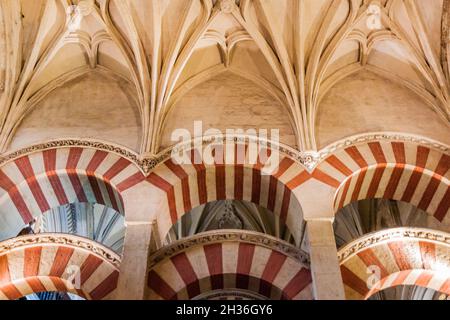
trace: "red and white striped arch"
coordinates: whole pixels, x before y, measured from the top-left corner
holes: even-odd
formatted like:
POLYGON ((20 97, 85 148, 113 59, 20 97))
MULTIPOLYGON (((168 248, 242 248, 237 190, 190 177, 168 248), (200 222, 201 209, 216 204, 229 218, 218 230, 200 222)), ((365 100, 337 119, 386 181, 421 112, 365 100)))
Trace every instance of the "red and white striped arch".
MULTIPOLYGON (((83 242, 87 246, 79 247, 68 244, 59 244, 58 241, 52 242, 45 240, 49 235, 36 235, 17 238, 0 243, 0 247, 8 246, 16 240, 20 243, 18 247, 5 252, 0 253, 0 299, 14 300, 33 293, 46 292, 69 292, 74 293, 86 299, 111 299, 116 286, 119 273, 118 267, 97 253, 86 248, 90 246, 88 240, 72 236, 68 238, 83 242), (79 289, 74 285, 73 274, 79 270, 79 289), (43 241, 35 241, 38 237, 43 241)), ((116 254, 103 247, 101 248, 111 256, 120 259, 116 254)), ((69 236, 55 235, 50 236, 56 239, 69 236)), ((96 243, 92 245, 99 247, 96 243)))
MULTIPOLYGON (((450 244, 429 240, 419 237, 412 238, 408 237, 395 237, 391 239, 384 240, 367 247, 357 250, 341 262, 341 271, 347 299, 366 299, 378 291, 400 285, 414 285, 433 289, 439 292, 450 294, 450 244), (374 265, 379 271, 379 275, 372 273, 374 265)), ((339 255, 354 244, 352 243, 340 250, 339 255)), ((376 239, 377 233, 370 236, 376 239)), ((364 239, 355 240, 361 243, 364 239)), ((425 232, 434 232, 430 230, 425 232)), ((379 234, 387 232, 383 231, 379 234)))
POLYGON ((16 236, 21 229, 35 217, 57 206, 75 202, 87 202, 103 204, 123 213, 123 205, 120 193, 145 178, 138 168, 128 160, 113 153, 87 148, 71 147, 69 148, 50 149, 23 156, 7 163, 0 168, 0 237, 4 239, 10 237, 16 236))
MULTIPOLYGON (((151 172, 147 179, 158 191, 164 199, 164 204, 157 217, 161 239, 165 237, 170 228, 186 213, 198 206, 212 201, 228 199, 249 201, 266 208, 279 216, 289 229, 297 241, 301 238, 303 217, 302 209, 296 193, 311 177, 336 188, 340 183, 319 170, 315 171, 311 174, 298 162, 280 152, 279 161, 275 167, 268 169, 264 167, 258 158, 257 164, 251 164, 250 148, 246 145, 240 144, 234 144, 234 148, 224 148, 216 154, 214 165, 202 163, 198 164, 176 164, 170 159, 161 164, 151 172), (236 158, 237 150, 245 150, 241 159, 236 158)), ((194 149, 187 152, 187 156, 191 159, 192 163, 200 151, 194 149)), ((273 151, 269 149, 262 149, 261 153, 271 154, 273 151)))
POLYGON ((422 145, 398 141, 374 141, 367 143, 353 145, 338 151, 324 160, 319 166, 321 170, 340 182, 334 201, 335 212, 346 205, 357 200, 372 198, 383 198, 408 202, 427 212, 440 221, 450 219, 449 211, 450 207, 450 175, 449 171, 450 165, 450 155, 422 145))
POLYGON ((148 275, 149 299, 192 299, 199 295, 215 290, 228 289, 242 289, 257 293, 270 299, 295 299, 308 300, 312 299, 311 275, 310 270, 297 260, 282 253, 265 247, 249 243, 239 242, 224 242, 202 245, 188 249, 160 262, 150 270, 148 275))

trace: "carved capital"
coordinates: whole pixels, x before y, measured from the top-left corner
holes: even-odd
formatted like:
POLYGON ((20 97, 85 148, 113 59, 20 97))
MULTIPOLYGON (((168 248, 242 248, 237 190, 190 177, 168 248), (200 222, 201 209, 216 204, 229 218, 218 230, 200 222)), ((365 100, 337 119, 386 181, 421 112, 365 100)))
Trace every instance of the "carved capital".
POLYGON ((418 136, 393 133, 373 133, 369 134, 359 135, 344 139, 330 145, 319 151, 299 151, 288 146, 255 136, 245 135, 231 135, 207 136, 181 143, 166 149, 155 155, 149 155, 141 156, 131 150, 121 146, 95 140, 71 138, 51 141, 27 147, 13 152, 0 157, 0 166, 5 164, 18 158, 32 153, 55 148, 74 147, 81 147, 102 150, 119 155, 127 159, 138 167, 144 175, 148 175, 155 167, 171 158, 174 153, 185 153, 195 148, 209 145, 230 143, 241 144, 254 143, 259 146, 263 146, 273 150, 277 150, 281 154, 291 158, 303 166, 307 171, 311 172, 318 166, 320 162, 339 150, 350 146, 373 141, 402 141, 406 143, 413 143, 426 146, 444 153, 449 153, 449 147, 436 141, 418 136))
POLYGON ((437 141, 423 137, 412 135, 397 133, 381 132, 379 133, 373 133, 358 135, 350 137, 344 139, 334 143, 324 148, 318 152, 319 162, 325 159, 332 154, 339 150, 355 145, 376 141, 401 141, 401 142, 418 144, 426 146, 444 153, 449 153, 449 147, 437 141))

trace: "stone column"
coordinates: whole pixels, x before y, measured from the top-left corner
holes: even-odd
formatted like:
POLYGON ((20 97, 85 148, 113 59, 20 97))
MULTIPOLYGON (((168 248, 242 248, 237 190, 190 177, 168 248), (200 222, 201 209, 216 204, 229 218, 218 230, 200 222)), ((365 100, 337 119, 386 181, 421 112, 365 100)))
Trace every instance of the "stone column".
POLYGON ((154 241, 158 241, 158 237, 155 233, 156 224, 154 214, 158 209, 159 204, 157 198, 152 193, 149 184, 144 182, 123 193, 122 195, 124 204, 126 230, 119 278, 116 292, 115 299, 126 300, 140 300, 144 299, 147 285, 147 275, 148 257, 155 245, 154 241))
POLYGON ((344 300, 345 296, 344 287, 340 270, 337 254, 332 223, 332 219, 315 219, 307 220, 307 234, 309 243, 314 296, 316 300, 344 300))
POLYGON ((147 262, 149 254, 150 243, 152 235, 152 225, 148 222, 127 222, 125 239, 119 277, 116 292, 116 299, 125 300, 141 300, 144 298, 145 292, 147 274, 147 262))

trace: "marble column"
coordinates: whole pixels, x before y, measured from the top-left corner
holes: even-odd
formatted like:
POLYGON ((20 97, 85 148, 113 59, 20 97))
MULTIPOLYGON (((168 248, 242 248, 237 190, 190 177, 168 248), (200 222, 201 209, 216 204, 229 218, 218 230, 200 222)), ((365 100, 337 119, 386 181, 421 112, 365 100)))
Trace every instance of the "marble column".
POLYGON ((345 299, 345 295, 343 283, 338 261, 333 229, 332 223, 332 219, 312 219, 307 221, 307 232, 309 243, 314 296, 318 300, 341 300, 345 299))
POLYGON ((148 258, 152 250, 156 247, 155 242, 159 240, 155 231, 156 225, 155 214, 158 210, 159 206, 159 199, 152 194, 151 186, 147 183, 141 183, 122 194, 124 203, 126 228, 122 259, 120 267, 120 273, 115 298, 123 300, 141 300, 145 298, 147 283, 147 276, 148 258))
POLYGON ((152 234, 152 224, 149 222, 127 222, 126 232, 123 251, 123 255, 120 270, 120 275, 118 281, 118 286, 116 290, 116 299, 127 300, 142 300, 145 295, 147 272, 147 261, 148 259, 152 234))

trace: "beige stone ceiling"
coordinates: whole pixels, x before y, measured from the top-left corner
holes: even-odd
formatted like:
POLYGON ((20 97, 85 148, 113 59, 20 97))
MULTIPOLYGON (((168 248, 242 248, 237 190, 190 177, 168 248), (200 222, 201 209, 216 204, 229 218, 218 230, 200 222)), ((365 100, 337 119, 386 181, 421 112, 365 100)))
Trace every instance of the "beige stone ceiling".
POLYGON ((226 128, 231 126, 281 128, 281 141, 302 150, 317 150, 332 142, 353 134, 375 131, 396 131, 423 135, 449 144, 450 96, 450 31, 450 0, 239 0, 1 0, 0 9, 0 150, 5 151, 48 140, 64 137, 90 137, 123 145, 145 154, 153 154, 170 145, 170 131, 179 127, 191 128, 193 120, 203 120, 206 127, 226 128), (380 28, 368 28, 368 6, 380 6, 380 28), (70 12, 73 5, 79 5, 78 15, 70 12))

